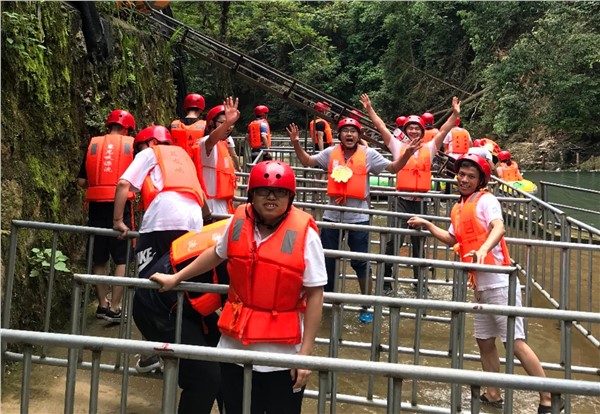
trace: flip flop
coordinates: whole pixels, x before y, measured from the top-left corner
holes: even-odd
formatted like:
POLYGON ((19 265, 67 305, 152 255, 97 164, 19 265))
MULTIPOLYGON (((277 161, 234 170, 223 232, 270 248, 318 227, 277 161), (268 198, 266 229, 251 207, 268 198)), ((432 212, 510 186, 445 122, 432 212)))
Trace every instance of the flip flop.
POLYGON ((502 409, 503 407, 503 399, 501 398, 498 400, 494 401, 490 401, 487 397, 485 393, 481 395, 480 394, 480 399, 481 403, 492 408, 498 409, 502 409))

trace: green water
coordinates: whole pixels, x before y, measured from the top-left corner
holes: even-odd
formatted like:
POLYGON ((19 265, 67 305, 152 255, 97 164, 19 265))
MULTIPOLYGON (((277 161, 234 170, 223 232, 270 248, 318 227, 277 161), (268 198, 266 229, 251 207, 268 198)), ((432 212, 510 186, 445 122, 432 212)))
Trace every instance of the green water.
MULTIPOLYGON (((542 198, 540 181, 590 189, 600 191, 600 172, 578 172, 532 171, 523 173, 524 178, 536 183, 538 187, 537 197, 542 198)), ((569 205, 589 210, 600 211, 600 194, 587 193, 579 191, 549 186, 546 186, 546 201, 553 203, 569 205)), ((582 212, 564 208, 559 208, 569 215, 583 222, 600 229, 600 215, 582 212)))

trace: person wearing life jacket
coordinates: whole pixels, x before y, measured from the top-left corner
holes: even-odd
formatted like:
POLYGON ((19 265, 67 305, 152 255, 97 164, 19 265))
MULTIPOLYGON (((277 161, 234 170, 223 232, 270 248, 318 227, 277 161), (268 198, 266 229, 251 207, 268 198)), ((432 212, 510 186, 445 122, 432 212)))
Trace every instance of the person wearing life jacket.
POLYGON ((434 137, 439 133, 439 129, 434 127, 434 116, 431 112, 426 112, 421 115, 421 117, 425 125, 425 133, 422 139, 422 143, 427 143, 433 140, 434 137))
MULTIPOLYGON (((216 398, 222 413, 222 399, 220 395, 221 380, 219 363, 190 359, 181 359, 179 363, 178 380, 181 391, 179 395, 178 413, 203 414, 210 414, 216 398)), ((160 292, 156 289, 145 289, 137 288, 133 297, 132 316, 137 328, 146 340, 164 343, 176 343, 176 315, 178 310, 177 291, 160 292)), ((226 295, 215 293, 186 291, 181 310, 181 344, 216 347, 221 335, 217 326, 218 316, 216 312, 226 300, 226 295)), ((186 233, 172 242, 169 252, 165 253, 146 273, 146 278, 157 272, 172 274, 186 267, 205 250, 212 248, 225 233, 228 220, 222 220, 203 227, 201 232, 194 231, 186 233)), ((210 284, 230 284, 226 267, 227 263, 223 262, 219 266, 189 280, 190 282, 210 284)), ((151 370, 146 365, 142 367, 136 365, 138 372, 145 373, 151 370)), ((156 354, 145 359, 156 359, 162 366, 162 359, 156 354)))
MULTIPOLYGON (((486 190, 490 177, 489 164, 477 154, 464 154, 458 158, 455 164, 460 200, 451 210, 451 226, 445 230, 418 216, 409 218, 409 225, 414 228, 425 228, 435 237, 449 246, 455 246, 455 250, 459 255, 461 261, 500 266, 508 266, 511 262, 504 237, 505 231, 501 206, 497 198, 486 190)), ((507 334, 507 316, 477 313, 474 317, 475 323, 475 335, 480 352, 483 371, 499 372, 500 363, 496 346, 496 338, 500 338, 506 346, 507 334)), ((476 271, 471 285, 475 290, 475 299, 479 305, 508 305, 509 289, 508 274, 476 271)), ((537 356, 525 341, 523 318, 518 316, 515 320, 514 343, 514 354, 521 362, 528 375, 544 377, 544 371, 537 356)), ((501 408, 502 401, 500 388, 489 387, 480 397, 481 403, 501 408)), ((538 412, 548 413, 551 400, 549 393, 541 392, 538 412)), ((521 290, 517 277, 516 290, 516 306, 521 307, 521 290)))
POLYGON ((211 213, 204 201, 205 196, 198 180, 193 162, 186 151, 180 147, 172 145, 172 140, 168 129, 159 125, 153 125, 142 130, 137 134, 134 143, 136 155, 133 161, 119 179, 116 190, 113 229, 123 232, 121 237, 126 237, 129 228, 118 215, 129 191, 141 192, 144 212, 139 238, 136 245, 136 250, 139 277, 143 277, 153 263, 169 250, 172 241, 189 231, 201 231, 204 218, 210 217, 211 213))
MULTIPOLYGON (((87 226, 111 229, 114 207, 115 190, 120 176, 132 162, 134 154, 133 143, 134 139, 131 135, 136 127, 134 117, 125 110, 117 109, 110 113, 106 121, 106 135, 92 137, 85 153, 77 179, 78 185, 86 190, 85 202, 88 210, 88 219, 87 226)), ((92 274, 107 275, 109 262, 111 256, 115 266, 114 276, 124 276, 126 271, 128 241, 106 236, 96 235, 94 239, 92 258, 92 274)), ((106 320, 110 322, 119 322, 121 318, 120 312, 123 290, 122 286, 112 286, 110 302, 107 297, 110 286, 99 283, 96 287, 98 302, 96 313, 96 318, 106 320)), ((136 197, 132 191, 125 195, 125 200, 118 215, 133 228, 132 203, 136 197)))
POLYGON ((232 151, 237 161, 234 143, 230 136, 234 123, 239 119, 238 100, 228 96, 223 105, 216 106, 209 110, 206 118, 207 126, 206 130, 207 136, 203 137, 193 148, 193 158, 198 178, 207 198, 209 208, 213 214, 230 214, 234 213, 233 200, 237 186, 236 165, 231 155, 232 151))
POLYGON ((460 126, 461 120, 457 117, 454 127, 446 135, 443 142, 445 147, 445 151, 447 155, 455 160, 461 155, 467 153, 469 148, 472 146, 472 141, 469 132, 460 126))
POLYGON ((180 146, 184 149, 192 156, 192 146, 201 138, 205 135, 205 131, 206 121, 200 118, 205 108, 205 100, 203 96, 199 94, 188 94, 184 100, 183 108, 186 113, 185 118, 173 120, 170 125, 170 131, 172 139, 174 145, 180 146))
MULTIPOLYGON (((333 138, 331 126, 329 122, 322 118, 317 117, 309 123, 309 133, 313 142, 315 152, 321 151, 329 146, 333 145, 333 138)), ((324 114, 330 107, 328 103, 324 102, 317 102, 314 109, 324 114)))
POLYGON ((518 163, 511 159, 511 155, 509 151, 503 150, 498 153, 498 157, 499 161, 497 168, 497 174, 499 178, 505 181, 511 182, 512 181, 519 181, 524 180, 519 170, 518 163))
MULTIPOLYGON (((328 205, 365 209, 369 209, 369 174, 378 174, 384 171, 395 173, 401 169, 408 160, 408 156, 398 159, 393 162, 383 157, 377 150, 358 144, 362 126, 357 120, 350 118, 342 118, 337 125, 339 143, 311 156, 300 146, 299 129, 295 124, 291 124, 286 128, 299 161, 306 167, 319 166, 328 172, 327 193, 329 197, 328 205)), ((323 221, 364 225, 369 225, 369 215, 367 214, 326 209, 323 216, 323 221)), ((351 266, 356 272, 361 294, 371 294, 371 270, 367 260, 351 260, 351 266)), ((367 253, 369 246, 369 232, 349 230, 347 239, 350 250, 354 252, 367 253)), ((325 249, 339 249, 340 230, 323 228, 321 232, 321 240, 325 249)), ((325 291, 330 292, 340 288, 336 276, 336 258, 325 258, 328 277, 328 282, 325 291)), ((363 307, 359 315, 359 322, 371 323, 373 315, 369 307, 363 307)))
MULTIPOLYGON (((248 183, 248 203, 238 206, 226 229, 225 234, 213 248, 209 248, 185 268, 173 275, 157 273, 150 278, 162 286, 160 291, 168 291, 178 284, 210 269, 227 258, 230 281, 228 297, 218 322, 222 335, 217 348, 304 355, 311 355, 320 322, 323 302, 323 287, 327 282, 323 251, 314 218, 292 205, 296 190, 295 176, 290 166, 280 161, 265 161, 257 164, 251 171, 248 183)), ((254 365, 252 379, 251 412, 300 413, 304 390, 310 371, 302 369, 287 369, 254 365)), ((221 363, 224 403, 226 412, 242 413, 244 379, 244 368, 238 364, 221 363)))
MULTIPOLYGON (((383 121, 376 113, 367 94, 361 94, 361 101, 375 127, 379 131, 394 160, 408 158, 403 168, 397 173, 396 182, 396 190, 413 193, 413 195, 397 196, 389 204, 390 211, 401 213, 420 214, 427 214, 427 203, 419 193, 427 193, 431 188, 431 164, 437 152, 441 147, 445 136, 451 129, 460 113, 460 102, 456 96, 452 98, 452 113, 431 141, 423 143, 423 138, 426 132, 426 124, 421 117, 414 115, 408 116, 402 128, 409 139, 408 143, 394 139, 383 121)), ((396 287, 397 271, 392 272, 394 266, 390 263, 386 263, 384 267, 384 279, 383 292, 387 295, 395 295, 396 287)), ((426 274, 417 267, 413 267, 414 285, 417 289, 419 296, 425 296, 427 292, 426 285, 426 274)), ((424 257, 424 240, 416 236, 411 236, 412 256, 418 258, 424 257)), ((394 256, 398 254, 399 249, 403 242, 402 237, 393 237, 386 243, 386 254, 394 256)), ((408 228, 407 219, 391 217, 388 220, 388 226, 396 228, 408 228)))
MULTIPOLYGON (((248 131, 246 134, 245 138, 251 149, 251 156, 253 163, 261 150, 265 150, 271 148, 271 137, 270 126, 267 120, 269 109, 267 106, 259 105, 254 108, 255 119, 248 125, 248 131)), ((271 155, 266 151, 263 155, 263 160, 268 160, 272 159, 271 155)))

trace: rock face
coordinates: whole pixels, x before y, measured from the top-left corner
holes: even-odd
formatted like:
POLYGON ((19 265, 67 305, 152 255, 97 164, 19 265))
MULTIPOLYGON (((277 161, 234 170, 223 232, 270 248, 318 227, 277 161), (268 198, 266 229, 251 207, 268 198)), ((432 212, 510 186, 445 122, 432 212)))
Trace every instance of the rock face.
MULTIPOLYGON (((5 2, 2 6, 2 119, 2 216, 2 259, 6 265, 11 221, 15 219, 81 225, 87 221, 87 213, 83 208, 83 193, 75 184, 83 154, 91 137, 104 133, 104 122, 109 112, 116 108, 127 109, 135 116, 138 130, 150 124, 167 124, 175 112, 175 91, 173 85, 170 47, 160 36, 141 31, 113 16, 115 3, 104 4, 102 27, 110 41, 107 59, 90 58, 82 31, 82 20, 79 12, 61 2, 5 2)), ((17 257, 17 274, 13 304, 12 327, 25 327, 38 323, 35 317, 45 305, 45 277, 29 278, 28 255, 32 247, 51 247, 52 235, 48 232, 20 230, 17 257), (27 313, 19 312, 25 306, 27 313)), ((71 235, 59 235, 58 248, 69 257, 70 270, 84 271, 86 237, 71 235)), ((70 277, 57 282, 62 285, 53 300, 54 306, 69 309, 70 277)), ((52 320, 60 325, 67 315, 52 320)))

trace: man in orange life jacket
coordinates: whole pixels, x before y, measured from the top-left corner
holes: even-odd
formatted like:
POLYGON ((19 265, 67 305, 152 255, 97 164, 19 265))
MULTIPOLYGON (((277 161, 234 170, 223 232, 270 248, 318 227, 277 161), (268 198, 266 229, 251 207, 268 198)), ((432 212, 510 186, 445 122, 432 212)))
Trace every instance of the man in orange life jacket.
POLYGON ((460 127, 461 120, 457 116, 456 120, 455 125, 451 130, 445 137, 443 142, 445 147, 445 153, 450 157, 457 159, 461 155, 467 153, 469 148, 472 146, 472 141, 469 132, 465 129, 460 127))
MULTIPOLYGON (((352 118, 343 118, 338 124, 338 138, 341 142, 311 157, 300 145, 298 127, 294 124, 290 124, 287 129, 297 157, 305 167, 319 166, 328 172, 328 183, 327 190, 330 206, 343 206, 368 210, 369 186, 369 174, 378 174, 384 171, 395 173, 401 169, 407 161, 410 153, 392 162, 384 157, 377 150, 358 144, 362 127, 358 121, 352 118), (344 174, 338 176, 339 171, 344 174)), ((364 225, 369 225, 369 214, 326 209, 323 216, 323 221, 364 225)), ((351 266, 355 271, 358 278, 361 294, 371 294, 371 270, 367 260, 351 260, 351 266)), ((369 233, 365 231, 348 230, 348 244, 352 252, 368 253, 369 243, 369 233)), ((321 231, 321 240, 325 249, 339 249, 341 230, 324 228, 321 231)), ((325 291, 332 292, 336 287, 336 259, 327 257, 325 261, 328 275, 328 281, 325 291)), ((365 323, 372 322, 373 315, 368 306, 364 306, 359 316, 359 321, 365 323)))
MULTIPOLYGON (((461 196, 460 203, 456 204, 452 210, 450 227, 445 230, 418 216, 411 217, 408 222, 411 227, 427 229, 434 237, 450 246, 457 245, 461 261, 493 265, 510 265, 510 259, 504 236, 505 231, 500 203, 493 195, 485 191, 490 175, 489 164, 477 154, 465 154, 458 159, 455 166, 457 172, 458 188, 461 196)), ((500 364, 496 342, 498 336, 506 345, 507 329, 507 316, 476 313, 474 317, 475 323, 475 335, 481 356, 481 361, 484 371, 499 372, 500 364)), ((508 305, 508 288, 509 283, 507 275, 484 272, 475 272, 471 284, 475 289, 475 299, 479 304, 508 305)), ((528 375, 544 377, 545 373, 537 356, 525 341, 522 316, 515 319, 514 346, 514 354, 521 362, 528 375)), ((488 387, 486 392, 480 396, 482 403, 498 408, 502 408, 501 390, 494 387, 488 387)), ((538 413, 550 413, 550 393, 541 392, 538 413)), ((521 290, 517 278, 516 295, 516 306, 521 307, 521 290)))
MULTIPOLYGON (((218 322, 222 335, 217 348, 245 350, 304 355, 311 355, 320 322, 323 302, 323 286, 327 281, 322 247, 313 218, 308 214, 292 206, 296 188, 294 172, 287 164, 277 161, 266 161, 257 164, 251 171, 248 186, 248 204, 238 206, 225 234, 214 247, 207 250, 188 266, 174 275, 156 273, 150 278, 162 285, 162 291, 168 291, 179 283, 216 266, 227 258, 230 278, 229 295, 218 322)), ((310 371, 302 369, 287 369, 253 365, 251 411, 258 413, 301 413, 303 394, 310 371)), ((222 362, 221 370, 225 408, 226 412, 242 413, 244 378, 243 366, 222 362)))
MULTIPOLYGON (((312 121, 310 123, 309 128, 309 132, 313 142, 314 148, 314 152, 318 152, 332 145, 333 145, 333 139, 331 125, 324 118, 317 117, 312 121)), ((318 102, 314 105, 316 110, 324 114, 330 107, 328 103, 324 102, 318 102)))
MULTIPOLYGON (((135 120, 129 112, 119 109, 111 112, 106 121, 107 135, 92 138, 85 154, 78 176, 78 185, 86 190, 86 202, 88 206, 88 226, 112 229, 115 189, 119 178, 133 160, 133 137, 129 136, 135 129, 135 120)), ((92 273, 104 275, 108 272, 109 257, 112 257, 115 264, 114 276, 124 276, 126 271, 127 241, 113 237, 101 236, 95 236, 94 241, 92 273)), ((110 304, 107 298, 108 286, 100 284, 95 286, 99 301, 95 317, 118 323, 123 289, 120 285, 112 287, 111 299, 110 304)), ((132 201, 136 196, 132 193, 128 193, 119 214, 128 225, 133 226, 132 211, 132 201)))
POLYGON ((434 115, 429 112, 424 112, 421 117, 425 125, 425 133, 422 139, 422 143, 427 143, 433 140, 435 136, 439 133, 438 129, 434 127, 434 115))
POLYGON ((173 144, 183 148, 191 155, 191 147, 201 138, 205 135, 205 129, 206 121, 201 119, 201 115, 205 107, 205 101, 203 96, 199 94, 188 94, 184 100, 183 108, 186 113, 185 117, 181 119, 176 119, 171 122, 170 128, 173 144))
POLYGON ((193 158, 198 178, 207 198, 209 208, 213 214, 225 215, 234 213, 233 199, 237 185, 237 179, 235 173, 235 164, 231 156, 231 149, 236 159, 235 148, 228 147, 231 131, 235 122, 239 119, 240 114, 238 110, 238 98, 234 101, 232 97, 228 97, 223 105, 216 106, 209 111, 206 118, 207 126, 206 130, 207 136, 203 137, 193 148, 193 158))
POLYGON ((204 195, 197 177, 194 165, 188 154, 180 147, 172 145, 170 133, 164 126, 154 125, 144 129, 137 134, 134 143, 136 155, 132 163, 120 178, 116 190, 113 228, 122 232, 122 237, 126 237, 129 228, 123 221, 119 213, 129 191, 141 192, 143 205, 145 210, 136 247, 139 277, 143 277, 153 263, 169 251, 172 241, 189 231, 201 231, 204 218, 210 217, 210 211, 204 201, 204 195))
MULTIPOLYGON (((265 150, 271 148, 271 137, 270 126, 267 120, 269 109, 267 106, 259 105, 254 108, 255 119, 248 125, 248 131, 245 137, 251 148, 251 154, 252 162, 254 162, 261 150, 265 150)), ((268 160, 272 159, 271 155, 266 151, 263 155, 263 160, 268 160)))
POLYGON ((497 168, 498 177, 505 181, 517 181, 524 180, 519 170, 517 162, 511 159, 511 155, 509 151, 503 150, 498 153, 498 157, 499 161, 497 168))
MULTIPOLYGON (((426 132, 424 120, 416 115, 409 116, 404 123, 403 128, 410 141, 416 143, 417 147, 409 156, 409 161, 398 173, 396 179, 396 190, 415 193, 427 193, 431 188, 431 164, 436 153, 442 145, 444 138, 454 124, 456 119, 460 113, 460 101, 455 96, 452 101, 453 112, 432 140, 424 144, 422 140, 426 132)), ((380 133, 385 144, 391 152, 393 159, 398 159, 408 152, 410 144, 394 139, 383 121, 376 113, 367 94, 361 94, 361 101, 374 125, 380 133)), ((426 214, 426 200, 416 195, 395 197, 395 203, 390 203, 391 211, 408 214, 426 214)), ((424 240, 417 236, 411 236, 412 256, 421 259, 424 255, 424 240)), ((396 291, 389 280, 392 276, 392 263, 385 263, 384 278, 389 279, 384 282, 383 290, 385 294, 392 295, 396 291)), ((390 238, 386 245, 386 255, 396 255, 398 251, 398 246, 402 244, 402 236, 398 244, 398 238, 390 238)), ((387 224, 391 227, 407 228, 407 218, 400 217, 400 227, 392 216, 387 224)), ((423 275, 417 267, 413 267, 413 273, 415 280, 420 282, 423 288, 425 280, 419 276, 423 275)), ((419 294, 425 295, 427 289, 419 289, 419 294)), ((413 286, 418 287, 417 282, 413 286)))

